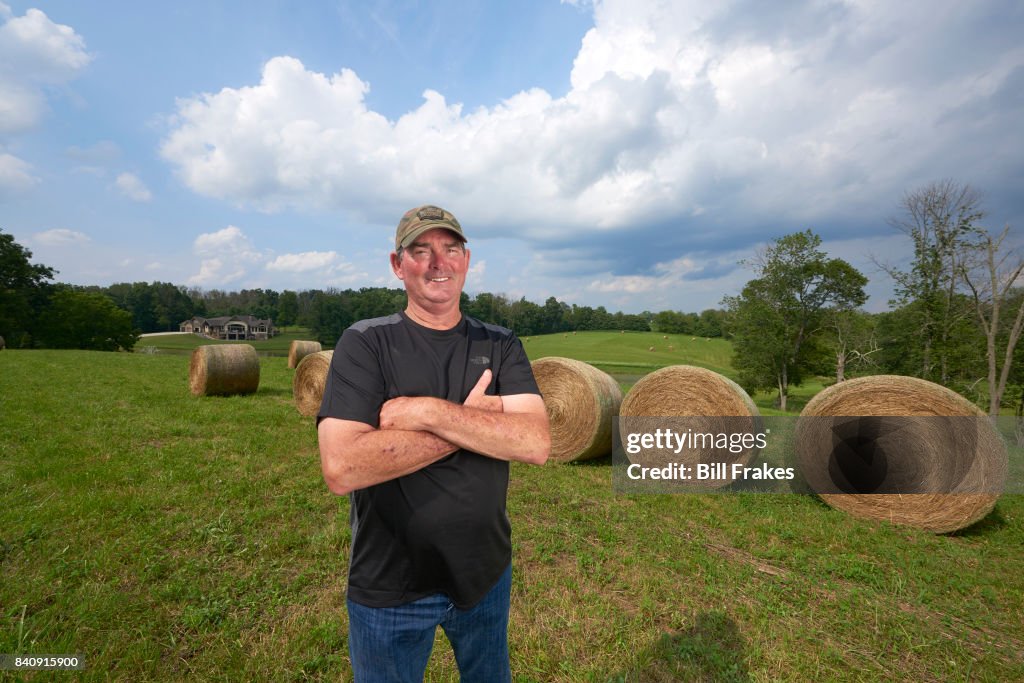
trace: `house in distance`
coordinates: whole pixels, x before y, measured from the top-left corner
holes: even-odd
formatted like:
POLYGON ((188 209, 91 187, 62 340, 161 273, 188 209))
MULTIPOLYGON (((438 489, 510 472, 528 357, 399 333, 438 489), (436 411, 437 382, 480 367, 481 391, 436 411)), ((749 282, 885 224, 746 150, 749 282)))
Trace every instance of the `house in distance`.
POLYGON ((237 315, 208 318, 196 316, 179 324, 180 332, 192 333, 220 340, 264 340, 276 335, 276 330, 271 319, 258 319, 251 315, 237 315))

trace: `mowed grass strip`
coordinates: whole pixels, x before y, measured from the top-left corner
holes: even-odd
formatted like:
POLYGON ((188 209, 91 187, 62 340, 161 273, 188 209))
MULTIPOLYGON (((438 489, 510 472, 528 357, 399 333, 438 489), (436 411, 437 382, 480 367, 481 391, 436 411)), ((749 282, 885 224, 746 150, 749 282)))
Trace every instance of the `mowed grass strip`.
POLYGON ((730 364, 731 344, 719 338, 708 339, 689 335, 667 335, 651 332, 635 332, 589 331, 573 334, 572 332, 528 337, 522 337, 524 347, 531 360, 546 356, 562 356, 574 358, 613 372, 635 369, 642 374, 667 365, 680 364, 694 364, 725 374, 732 373, 730 364))
MULTIPOLYGON (((7 350, 0 357, 0 652, 30 654, 79 653, 89 663, 79 680, 348 680, 344 584, 349 540, 347 500, 330 495, 321 481, 313 419, 300 417, 291 403, 291 373, 283 358, 262 358, 260 390, 252 396, 195 398, 188 393, 188 358, 175 355, 7 350)), ((940 536, 853 519, 810 498, 792 495, 623 496, 612 493, 609 463, 513 467, 508 509, 514 526, 515 565, 511 638, 514 673, 522 681, 775 680, 1021 680, 1024 676, 1020 614, 1024 613, 1024 508, 1020 496, 1004 496, 988 519, 957 536, 940 536)), ((456 680, 451 649, 439 638, 427 680, 456 680)), ((551 355, 571 355, 553 344, 551 355)))

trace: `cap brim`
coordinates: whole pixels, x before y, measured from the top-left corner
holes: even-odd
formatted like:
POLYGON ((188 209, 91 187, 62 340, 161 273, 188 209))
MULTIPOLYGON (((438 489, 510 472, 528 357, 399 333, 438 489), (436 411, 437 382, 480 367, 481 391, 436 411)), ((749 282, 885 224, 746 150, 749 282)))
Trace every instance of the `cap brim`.
POLYGON ((417 238, 424 233, 432 229, 439 228, 446 230, 451 233, 464 243, 468 242, 466 237, 452 229, 450 225, 446 223, 436 222, 425 222, 414 229, 408 234, 399 246, 406 248, 417 238))

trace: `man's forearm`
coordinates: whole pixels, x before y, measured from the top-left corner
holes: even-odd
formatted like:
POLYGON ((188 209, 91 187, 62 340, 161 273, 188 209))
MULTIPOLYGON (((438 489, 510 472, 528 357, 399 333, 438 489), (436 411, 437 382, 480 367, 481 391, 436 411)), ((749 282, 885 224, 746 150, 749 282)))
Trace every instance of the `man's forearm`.
POLYGON ((341 495, 414 472, 436 461, 457 450, 457 446, 432 433, 423 431, 389 430, 368 430, 351 437, 344 443, 333 443, 329 431, 321 431, 321 460, 325 481, 332 492, 341 495))
POLYGON ((468 450, 502 460, 517 461, 540 464, 546 461, 550 451, 550 441, 548 419, 545 414, 527 413, 498 413, 446 402, 442 416, 431 429, 434 435, 468 450))
POLYGON ((540 402, 540 412, 496 412, 432 398, 398 398, 385 405, 382 415, 381 425, 383 429, 405 429, 429 431, 445 441, 474 452, 498 459, 520 461, 541 464, 547 459, 550 448, 548 419, 540 402))

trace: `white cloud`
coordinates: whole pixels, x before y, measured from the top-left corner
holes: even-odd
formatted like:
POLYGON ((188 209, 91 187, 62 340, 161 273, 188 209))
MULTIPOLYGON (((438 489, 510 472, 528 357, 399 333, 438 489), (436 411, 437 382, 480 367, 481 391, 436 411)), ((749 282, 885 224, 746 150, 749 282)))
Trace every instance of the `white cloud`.
POLYGON ((617 276, 610 274, 605 274, 602 278, 594 280, 587 286, 587 291, 606 293, 621 293, 636 294, 660 290, 665 291, 670 291, 683 285, 689 275, 700 269, 697 264, 692 258, 684 257, 668 262, 655 264, 653 275, 637 275, 617 276))
POLYGON ((7 153, 0 153, 0 200, 26 192, 38 183, 39 179, 32 175, 30 165, 21 159, 7 153))
POLYGON ((487 261, 481 259, 472 264, 467 273, 466 287, 472 289, 478 289, 482 286, 486 271, 487 261))
POLYGON ((37 9, 29 9, 23 16, 15 16, 5 4, 0 12, 3 22, 0 26, 0 134, 18 132, 34 126, 45 109, 44 86, 65 84, 75 77, 92 59, 86 51, 84 40, 71 27, 55 23, 43 12, 37 9))
POLYGON ((62 228, 60 229, 54 229, 34 234, 31 241, 35 244, 52 247, 74 246, 81 245, 91 240, 85 233, 62 228))
POLYGON ((237 264, 230 264, 226 266, 224 260, 217 258, 210 258, 201 260, 199 272, 187 279, 187 284, 195 286, 208 287, 229 284, 236 281, 245 274, 245 270, 237 264))
POLYGON ((200 234, 194 241, 194 251, 198 254, 204 256, 220 255, 227 254, 244 258, 249 261, 256 253, 249 239, 240 228, 230 225, 216 232, 200 234))
POLYGON ((126 172, 120 174, 115 181, 115 185, 123 195, 137 202, 149 202, 152 198, 152 193, 138 177, 131 173, 126 172))
POLYGON ((337 258, 337 253, 333 251, 325 252, 312 251, 295 254, 283 254, 266 264, 267 270, 294 272, 304 272, 323 269, 334 263, 337 258))
MULTIPOLYGON (((693 258, 699 249, 733 250, 737 234, 782 234, 813 225, 843 238, 868 225, 877 233, 901 193, 929 178, 954 174, 980 186, 1013 173, 1024 154, 1024 138, 1016 134, 1024 107, 1008 85, 1024 67, 1024 51, 1015 39, 977 41, 978 26, 998 26, 998 9, 987 3, 810 4, 752 10, 748 4, 612 0, 593 4, 595 26, 584 37, 570 74, 571 90, 561 98, 538 89, 523 91, 493 105, 468 111, 433 90, 424 91, 421 105, 392 121, 367 106, 368 84, 348 68, 332 75, 314 72, 292 57, 269 59, 257 84, 181 99, 160 151, 186 185, 197 193, 263 209, 343 208, 368 222, 390 223, 409 206, 433 200, 455 211, 476 237, 516 236, 534 244, 565 245, 589 239, 600 250, 603 236, 613 236, 601 257, 614 260, 621 253, 624 233, 644 235, 655 247, 627 273, 594 281, 595 291, 655 291, 669 277, 654 266, 667 258, 693 258), (1001 94, 1008 104, 975 118, 963 112, 1001 94), (999 147, 998 163, 986 150, 999 147)), ((596 261, 589 273, 605 272, 596 261)))
POLYGON ((242 230, 236 226, 230 225, 218 231, 200 234, 193 243, 193 251, 200 259, 199 272, 187 279, 187 284, 198 286, 228 286, 241 280, 263 258, 242 230))
POLYGON ((336 251, 321 252, 312 251, 293 254, 283 254, 266 263, 266 270, 276 272, 279 277, 288 276, 283 282, 284 288, 307 289, 331 287, 345 287, 368 283, 369 274, 354 264, 341 260, 336 251))
POLYGON ((365 283, 370 275, 352 263, 340 263, 323 271, 318 278, 308 278, 304 281, 311 284, 305 285, 310 288, 323 286, 328 287, 346 287, 365 283))
POLYGON ((217 231, 198 235, 193 244, 193 252, 199 259, 199 271, 187 279, 187 284, 205 287, 266 286, 267 274, 272 272, 277 289, 309 289, 331 287, 342 287, 366 283, 370 276, 365 271, 353 264, 342 260, 336 251, 320 252, 316 251, 282 254, 272 257, 267 250, 259 249, 239 227, 231 225, 217 231))
POLYGON ((31 128, 40 117, 45 109, 45 99, 40 91, 9 80, 0 71, 0 134, 19 132, 31 128))

